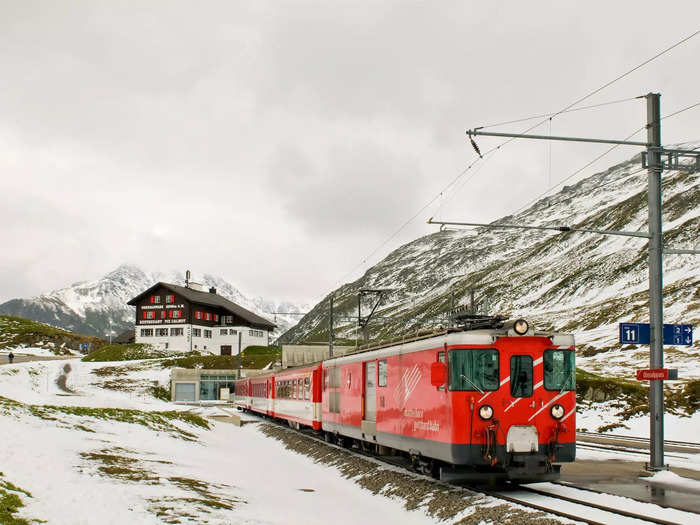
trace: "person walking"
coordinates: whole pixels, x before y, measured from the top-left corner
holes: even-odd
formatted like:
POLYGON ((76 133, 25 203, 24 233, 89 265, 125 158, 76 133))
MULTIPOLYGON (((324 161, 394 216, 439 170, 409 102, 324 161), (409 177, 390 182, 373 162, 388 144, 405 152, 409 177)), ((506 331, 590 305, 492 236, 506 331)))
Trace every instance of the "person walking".
POLYGON ((15 356, 14 355, 11 351, 10 351, 8 355, 8 360, 10 364, 12 364, 15 356))

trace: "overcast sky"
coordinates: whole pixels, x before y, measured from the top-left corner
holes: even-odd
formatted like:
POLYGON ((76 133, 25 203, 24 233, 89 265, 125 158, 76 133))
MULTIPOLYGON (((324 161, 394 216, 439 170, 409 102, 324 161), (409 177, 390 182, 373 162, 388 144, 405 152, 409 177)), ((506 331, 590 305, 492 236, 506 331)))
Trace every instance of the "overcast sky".
MULTIPOLYGON (((602 146, 521 141, 508 145, 423 212, 405 230, 349 275, 352 270, 476 158, 464 135, 466 128, 556 111, 700 28, 700 2, 642 2, 522 2, 472 1, 445 2, 139 1, 129 2, 0 0, 0 219, 3 235, 0 263, 0 300, 31 296, 81 280, 95 279, 126 261, 151 270, 187 269, 220 275, 250 295, 314 302, 345 280, 354 279, 398 245, 436 230, 425 219, 490 221, 514 211, 606 149, 602 146)), ((584 102, 582 106, 661 91, 663 115, 700 101, 700 35, 584 102)), ((622 138, 646 122, 645 101, 636 100, 554 118, 551 133, 622 138)), ((700 139, 700 107, 664 122, 664 143, 700 139)), ((580 178, 639 152, 639 148, 621 148, 582 174, 580 178)), ((500 139, 479 139, 483 151, 500 139)), ((527 122, 501 129, 522 132, 527 122)), ((549 133, 549 123, 536 131, 549 133)))

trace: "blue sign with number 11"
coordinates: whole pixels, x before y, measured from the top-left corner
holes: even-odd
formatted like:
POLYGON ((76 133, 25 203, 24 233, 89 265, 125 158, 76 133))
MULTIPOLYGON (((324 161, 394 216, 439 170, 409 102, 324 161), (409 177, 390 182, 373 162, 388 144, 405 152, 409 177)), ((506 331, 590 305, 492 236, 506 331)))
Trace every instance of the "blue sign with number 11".
MULTIPOLYGON (((619 323, 619 342, 622 344, 650 344, 650 327, 649 323, 619 323)), ((680 345, 691 346, 693 343, 693 329, 692 325, 685 325, 663 324, 663 345, 680 345)))

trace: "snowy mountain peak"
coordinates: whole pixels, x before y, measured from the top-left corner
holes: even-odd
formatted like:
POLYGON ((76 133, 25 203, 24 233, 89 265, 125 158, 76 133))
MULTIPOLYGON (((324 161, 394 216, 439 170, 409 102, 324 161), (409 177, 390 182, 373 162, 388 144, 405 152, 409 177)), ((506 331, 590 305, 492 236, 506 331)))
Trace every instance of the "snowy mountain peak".
MULTIPOLYGON (((0 305, 0 314, 13 315, 51 324, 76 332, 107 337, 111 326, 114 335, 134 325, 134 308, 127 305, 128 301, 157 282, 165 282, 181 285, 185 284, 185 271, 152 272, 146 271, 134 264, 123 264, 98 279, 81 282, 28 299, 14 299, 0 305)), ((208 288, 215 287, 220 295, 266 318, 273 320, 278 326, 278 333, 285 331, 298 321, 299 316, 275 316, 270 312, 285 311, 299 311, 305 306, 271 300, 260 297, 249 298, 222 277, 204 273, 201 277, 195 275, 192 279, 208 288)))

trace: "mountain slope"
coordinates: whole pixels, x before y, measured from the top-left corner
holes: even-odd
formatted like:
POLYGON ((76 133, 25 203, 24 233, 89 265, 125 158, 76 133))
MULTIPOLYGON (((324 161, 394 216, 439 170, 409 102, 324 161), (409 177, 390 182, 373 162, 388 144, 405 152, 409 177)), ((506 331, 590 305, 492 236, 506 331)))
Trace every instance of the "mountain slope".
MULTIPOLYGON (((183 272, 147 272, 136 266, 124 264, 97 280, 82 282, 29 299, 13 299, 0 305, 0 314, 11 315, 49 324, 70 330, 74 332, 106 337, 111 329, 115 335, 128 328, 133 327, 135 311, 126 302, 157 282, 161 281, 184 285, 184 276, 183 272)), ((207 287, 216 287, 219 294, 236 303, 267 318, 274 319, 268 312, 280 311, 297 312, 304 307, 284 302, 280 303, 258 297, 251 299, 246 297, 235 287, 220 277, 206 274, 199 281, 207 287)), ((287 329, 298 319, 291 316, 277 316, 278 334, 287 329)))
MULTIPOLYGON (((622 351, 617 343, 617 321, 648 322, 648 286, 647 243, 646 239, 571 232, 479 228, 473 230, 443 231, 426 235, 395 250, 356 281, 332 291, 336 316, 357 317, 357 293, 362 288, 390 288, 375 314, 380 319, 370 324, 370 338, 381 339, 444 322, 450 303, 467 304, 473 288, 478 303, 490 313, 528 317, 539 328, 550 328, 575 332, 582 355, 608 351, 607 359, 622 351)), ((567 226, 592 229, 635 231, 647 231, 647 173, 641 170, 638 156, 563 189, 555 195, 542 199, 521 213, 501 219, 504 224, 567 226)), ((671 247, 694 247, 700 231, 700 187, 698 174, 667 172, 663 177, 665 245, 671 247)), ((665 322, 700 324, 700 257, 688 255, 667 255, 664 259, 665 322)), ((284 341, 328 340, 328 296, 283 337, 284 341)), ((675 349, 678 367, 700 377, 696 366, 699 344, 692 349, 675 349)), ((356 338, 356 322, 337 322, 336 337, 356 338)), ((634 360, 620 358, 623 364, 648 362, 648 353, 640 347, 634 360)))

